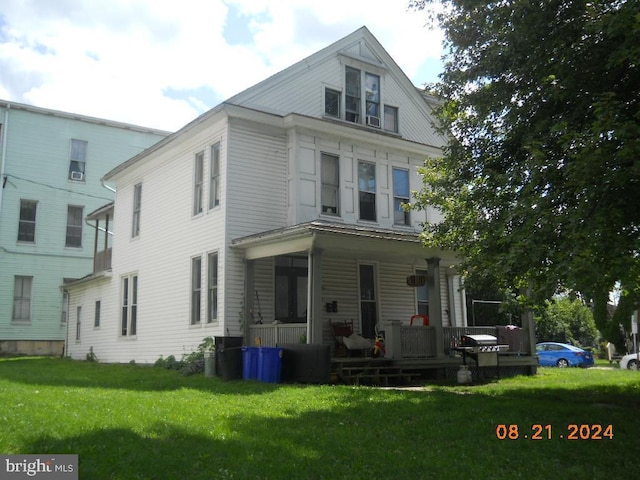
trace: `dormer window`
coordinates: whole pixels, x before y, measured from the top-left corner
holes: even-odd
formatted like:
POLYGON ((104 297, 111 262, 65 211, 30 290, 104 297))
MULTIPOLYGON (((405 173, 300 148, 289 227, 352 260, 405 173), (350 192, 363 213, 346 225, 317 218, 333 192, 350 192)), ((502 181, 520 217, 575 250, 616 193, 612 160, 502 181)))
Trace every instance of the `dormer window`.
POLYGON ((345 84, 346 88, 345 105, 345 119, 350 122, 356 123, 360 123, 361 107, 361 71, 350 67, 346 67, 345 84))

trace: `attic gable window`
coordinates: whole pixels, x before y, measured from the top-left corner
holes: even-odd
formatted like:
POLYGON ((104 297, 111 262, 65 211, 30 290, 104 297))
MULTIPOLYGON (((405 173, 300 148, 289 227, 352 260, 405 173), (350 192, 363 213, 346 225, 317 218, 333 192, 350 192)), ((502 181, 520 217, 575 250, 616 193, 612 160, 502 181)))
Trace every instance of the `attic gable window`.
POLYGON ((381 99, 380 76, 369 72, 363 72, 355 68, 347 66, 345 70, 345 120, 350 122, 362 124, 377 128, 381 128, 381 99), (364 92, 364 103, 362 93, 362 92, 364 92), (364 114, 364 123, 362 120, 364 114))
POLYGON ((325 114, 333 117, 340 118, 340 104, 341 92, 330 88, 325 88, 325 95, 324 100, 325 110, 325 114))

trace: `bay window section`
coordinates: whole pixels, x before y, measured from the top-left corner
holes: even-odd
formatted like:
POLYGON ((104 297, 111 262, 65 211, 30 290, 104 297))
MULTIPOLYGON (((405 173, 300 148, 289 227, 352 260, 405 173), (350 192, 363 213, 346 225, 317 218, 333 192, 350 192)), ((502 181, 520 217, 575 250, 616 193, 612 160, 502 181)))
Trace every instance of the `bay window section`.
POLYGON ((358 177, 359 199, 359 220, 376 221, 376 187, 375 164, 360 161, 358 164, 358 177))
POLYGON ((394 209, 394 225, 410 225, 410 217, 409 212, 404 210, 403 205, 408 204, 410 199, 409 184, 409 174, 408 170, 396 168, 393 168, 393 181, 394 209))
POLYGON ((321 195, 321 205, 322 213, 326 214, 335 215, 339 214, 339 156, 321 153, 321 176, 322 180, 321 195))

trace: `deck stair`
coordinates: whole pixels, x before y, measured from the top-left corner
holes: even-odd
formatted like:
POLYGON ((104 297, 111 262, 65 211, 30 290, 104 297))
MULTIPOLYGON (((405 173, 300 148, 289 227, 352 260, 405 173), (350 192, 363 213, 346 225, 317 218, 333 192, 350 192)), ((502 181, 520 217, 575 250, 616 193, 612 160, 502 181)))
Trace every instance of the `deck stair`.
POLYGON ((389 386, 405 385, 415 383, 420 376, 420 374, 397 365, 393 365, 390 361, 383 359, 373 359, 350 359, 350 361, 334 361, 334 371, 338 379, 345 383, 358 385, 363 384, 389 386))

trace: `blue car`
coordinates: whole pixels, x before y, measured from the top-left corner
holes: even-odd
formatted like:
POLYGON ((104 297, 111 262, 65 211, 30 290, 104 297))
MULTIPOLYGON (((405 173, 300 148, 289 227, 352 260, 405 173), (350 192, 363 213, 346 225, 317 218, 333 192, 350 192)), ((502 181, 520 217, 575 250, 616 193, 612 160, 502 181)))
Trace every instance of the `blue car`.
POLYGON ((567 344, 552 342, 545 342, 536 344, 536 350, 538 357, 539 366, 556 366, 561 368, 572 367, 589 367, 594 365, 594 360, 593 355, 589 352, 580 348, 567 344))

